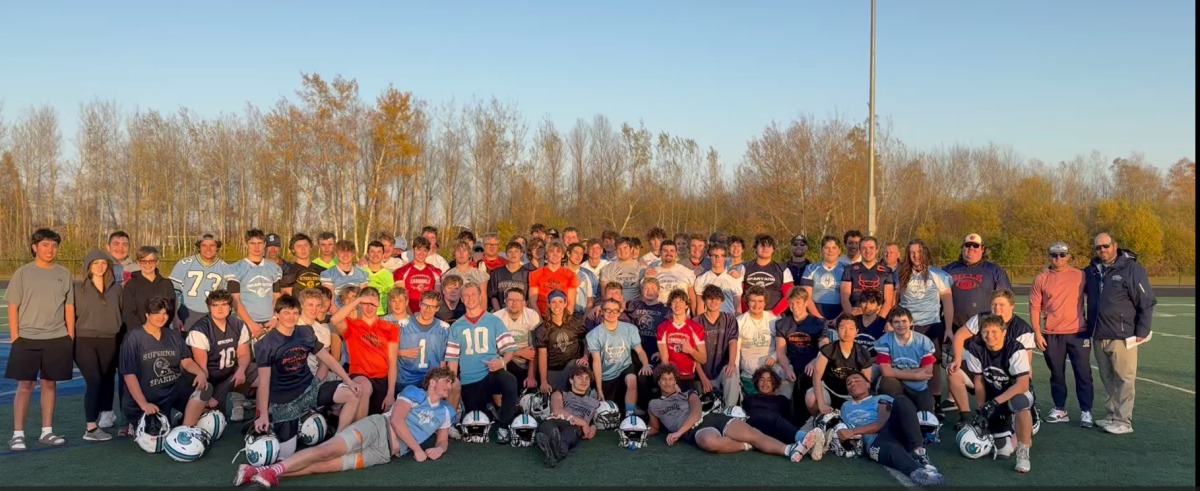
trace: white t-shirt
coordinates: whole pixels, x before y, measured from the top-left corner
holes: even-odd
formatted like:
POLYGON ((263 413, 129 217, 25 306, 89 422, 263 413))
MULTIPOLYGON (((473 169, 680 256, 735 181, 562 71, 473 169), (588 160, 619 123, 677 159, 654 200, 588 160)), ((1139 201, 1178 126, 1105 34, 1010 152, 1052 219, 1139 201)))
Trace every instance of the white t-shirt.
MULTIPOLYGON (((312 323, 311 326, 317 340, 328 350, 330 349, 329 345, 331 340, 331 331, 327 324, 319 323, 312 323)), ((316 374, 321 365, 320 361, 315 354, 308 354, 307 363, 314 375, 316 374)), ((338 376, 331 371, 327 371, 327 375, 324 381, 335 380, 339 380, 338 376)), ((341 353, 331 353, 335 359, 341 358, 341 353)))
POLYGON ((774 350, 774 322, 778 317, 768 310, 763 312, 761 319, 756 320, 751 318, 751 314, 748 312, 738 316, 739 335, 740 377, 749 379, 755 370, 764 365, 767 358, 774 350))
MULTIPOLYGON (((601 259, 596 267, 592 268, 586 260, 581 264, 581 268, 591 271, 598 280, 600 277, 600 270, 609 264, 609 261, 601 259)), ((599 285, 601 291, 603 288, 603 284, 599 285)))
MULTIPOLYGON (((540 324, 541 320, 540 316, 536 310, 527 307, 523 313, 515 320, 511 318, 511 315, 506 308, 494 313, 499 318, 508 330, 517 349, 529 348, 532 344, 532 331, 540 324)), ((525 368, 526 364, 525 360, 514 357, 512 361, 519 366, 525 368)))
POLYGON ((693 270, 676 262, 672 267, 668 268, 660 265, 656 270, 656 277, 659 283, 660 290, 659 301, 667 305, 670 294, 673 290, 678 289, 685 291, 696 282, 696 277, 693 270))
POLYGON ((737 306, 743 293, 743 283, 741 278, 734 278, 727 270, 719 275, 710 270, 696 278, 694 286, 697 297, 701 296, 705 287, 711 284, 719 287, 724 295, 724 300, 721 306, 721 311, 733 314, 737 314, 737 306))

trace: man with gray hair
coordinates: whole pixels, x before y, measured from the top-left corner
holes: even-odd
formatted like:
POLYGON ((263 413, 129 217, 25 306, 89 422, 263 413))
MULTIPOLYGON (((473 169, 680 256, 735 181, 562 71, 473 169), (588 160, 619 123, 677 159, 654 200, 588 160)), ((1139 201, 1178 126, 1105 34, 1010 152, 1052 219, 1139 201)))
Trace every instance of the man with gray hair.
POLYGON ((1106 405, 1107 417, 1095 423, 1111 434, 1125 434, 1133 432, 1132 423, 1137 365, 1137 345, 1150 338, 1153 309, 1156 302, 1146 271, 1127 254, 1119 250, 1116 242, 1108 233, 1101 233, 1094 238, 1095 257, 1086 270, 1087 311, 1086 322, 1088 330, 1092 335, 1096 360, 1107 395, 1106 405))

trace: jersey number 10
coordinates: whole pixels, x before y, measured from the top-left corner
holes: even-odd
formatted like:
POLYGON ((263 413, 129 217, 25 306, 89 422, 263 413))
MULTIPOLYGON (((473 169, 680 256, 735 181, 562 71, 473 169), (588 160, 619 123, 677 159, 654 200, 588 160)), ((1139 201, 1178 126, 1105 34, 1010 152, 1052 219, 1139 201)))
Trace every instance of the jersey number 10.
POLYGON ((466 355, 481 354, 486 354, 490 352, 489 341, 489 329, 485 327, 477 327, 473 330, 474 336, 472 336, 472 329, 462 329, 462 335, 466 347, 464 352, 466 355))

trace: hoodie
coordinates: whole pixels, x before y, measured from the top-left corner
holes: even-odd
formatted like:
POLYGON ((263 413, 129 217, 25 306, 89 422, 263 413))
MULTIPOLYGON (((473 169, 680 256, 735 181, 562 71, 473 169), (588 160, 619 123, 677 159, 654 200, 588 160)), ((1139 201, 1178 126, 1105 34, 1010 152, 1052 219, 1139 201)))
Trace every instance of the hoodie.
POLYGON ((85 278, 92 263, 97 260, 107 261, 109 268, 105 275, 105 288, 103 292, 98 291, 93 282, 89 278, 75 285, 75 308, 76 318, 75 329, 76 337, 87 338, 115 338, 120 330, 122 323, 122 287, 119 281, 114 278, 114 261, 107 253, 95 248, 87 253, 83 263, 85 278))
POLYGON ((174 287, 171 280, 161 275, 156 267, 154 281, 149 280, 139 271, 135 272, 125 284, 122 299, 122 315, 127 329, 131 330, 144 325, 146 321, 147 303, 152 297, 161 297, 170 300, 171 307, 168 311, 170 317, 167 326, 173 326, 176 315, 177 309, 174 287))
POLYGON ((1104 265, 1098 258, 1094 258, 1085 271, 1086 277, 1087 310, 1086 321, 1088 331, 1096 340, 1123 339, 1135 336, 1144 338, 1150 334, 1153 311, 1156 299, 1144 268, 1129 254, 1119 252, 1112 265, 1104 265))

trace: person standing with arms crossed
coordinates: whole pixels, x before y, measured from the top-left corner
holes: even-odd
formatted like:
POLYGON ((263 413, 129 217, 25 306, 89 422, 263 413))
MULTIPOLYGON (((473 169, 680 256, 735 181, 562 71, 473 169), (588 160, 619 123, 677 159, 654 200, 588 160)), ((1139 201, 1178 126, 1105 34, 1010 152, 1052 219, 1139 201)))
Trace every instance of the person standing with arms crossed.
POLYGON ((1035 277, 1029 296, 1030 318, 1037 346, 1043 353, 1049 371, 1054 409, 1045 420, 1051 424, 1071 421, 1066 410, 1067 388, 1064 374, 1068 357, 1072 365, 1080 411, 1080 427, 1092 428, 1093 381, 1090 364, 1091 341, 1088 336, 1083 311, 1083 294, 1085 279, 1083 271, 1070 265, 1071 256, 1067 244, 1063 242, 1055 242, 1049 246, 1050 265, 1035 277))

